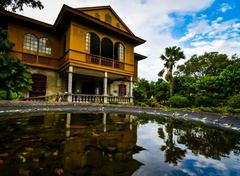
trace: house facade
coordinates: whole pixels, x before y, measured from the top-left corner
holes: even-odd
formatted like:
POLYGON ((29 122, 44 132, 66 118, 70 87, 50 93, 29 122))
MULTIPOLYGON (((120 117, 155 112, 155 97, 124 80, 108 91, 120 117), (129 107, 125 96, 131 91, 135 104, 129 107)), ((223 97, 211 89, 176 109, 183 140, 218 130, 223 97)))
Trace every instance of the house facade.
POLYGON ((12 41, 15 45, 11 53, 23 63, 29 65, 31 68, 33 83, 32 91, 26 93, 26 97, 38 97, 56 95, 67 95, 67 100, 77 102, 97 101, 102 103, 117 102, 123 102, 125 103, 132 102, 132 97, 133 83, 137 78, 138 61, 147 58, 134 52, 134 47, 143 44, 144 40, 134 35, 132 32, 118 16, 110 6, 106 6, 85 8, 74 8, 64 5, 61 10, 53 26, 48 24, 6 11, 0 11, 1 27, 8 29, 8 39, 12 41))

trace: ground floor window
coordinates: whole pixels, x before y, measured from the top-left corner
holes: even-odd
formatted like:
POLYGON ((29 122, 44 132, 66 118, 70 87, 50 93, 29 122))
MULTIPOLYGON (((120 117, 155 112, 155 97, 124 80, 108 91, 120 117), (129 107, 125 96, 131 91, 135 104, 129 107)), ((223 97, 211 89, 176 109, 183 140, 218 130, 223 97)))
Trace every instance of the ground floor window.
POLYGON ((30 92, 30 97, 43 96, 47 95, 46 94, 46 85, 47 77, 45 75, 37 74, 33 74, 32 77, 33 84, 32 86, 32 90, 30 92))
POLYGON ((121 84, 118 86, 119 90, 119 94, 118 92, 119 96, 125 96, 126 94, 126 85, 125 84, 121 84))

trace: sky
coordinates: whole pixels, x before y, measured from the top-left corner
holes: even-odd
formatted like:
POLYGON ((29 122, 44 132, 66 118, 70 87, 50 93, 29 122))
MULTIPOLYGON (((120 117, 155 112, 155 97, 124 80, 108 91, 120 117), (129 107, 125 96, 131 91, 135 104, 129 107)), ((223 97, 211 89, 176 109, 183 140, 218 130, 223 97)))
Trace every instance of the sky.
MULTIPOLYGON (((41 0, 44 6, 44 10, 39 10, 28 8, 24 8, 24 11, 17 13, 48 23, 53 24, 63 4, 67 5, 74 8, 95 6, 110 5, 128 27, 132 30, 134 34, 146 40, 146 43, 135 48, 135 52, 145 55, 149 58, 139 62, 139 68, 138 72, 140 78, 144 78, 148 80, 155 81, 158 79, 157 73, 163 68, 163 63, 160 58, 160 55, 164 53, 166 47, 173 46, 175 45, 181 47, 186 56, 186 60, 195 54, 199 55, 207 52, 216 51, 230 55, 236 54, 240 55, 240 15, 239 11, 240 7, 240 0, 41 0)), ((181 61, 177 64, 181 64, 185 61, 181 61)))

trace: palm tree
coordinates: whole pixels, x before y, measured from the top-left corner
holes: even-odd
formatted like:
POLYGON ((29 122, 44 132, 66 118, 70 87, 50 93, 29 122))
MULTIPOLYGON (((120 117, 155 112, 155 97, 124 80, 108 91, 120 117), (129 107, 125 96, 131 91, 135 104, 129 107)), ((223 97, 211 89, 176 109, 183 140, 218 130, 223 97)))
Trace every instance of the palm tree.
POLYGON ((173 67, 175 66, 176 62, 180 60, 181 59, 185 59, 185 56, 183 51, 181 51, 181 48, 176 46, 172 46, 174 47, 169 47, 165 49, 165 56, 163 53, 160 57, 164 62, 165 60, 164 66, 165 68, 164 68, 159 72, 158 76, 163 77, 163 74, 165 73, 165 69, 166 67, 167 72, 166 73, 165 78, 169 83, 170 98, 173 94, 173 67))

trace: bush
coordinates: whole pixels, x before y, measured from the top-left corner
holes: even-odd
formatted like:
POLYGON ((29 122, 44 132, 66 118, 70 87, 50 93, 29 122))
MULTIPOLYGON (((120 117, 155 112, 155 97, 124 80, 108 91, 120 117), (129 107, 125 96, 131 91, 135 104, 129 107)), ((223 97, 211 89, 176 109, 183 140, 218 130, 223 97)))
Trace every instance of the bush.
POLYGON ((227 102, 230 107, 235 108, 240 108, 240 93, 238 94, 237 94, 231 97, 228 101, 229 102, 227 102))
POLYGON ((169 106, 174 107, 180 108, 184 107, 188 107, 190 104, 189 100, 185 97, 181 95, 176 95, 172 96, 170 99, 169 97, 168 104, 169 106))
POLYGON ((214 101, 212 97, 204 96, 198 96, 196 97, 195 97, 194 101, 194 105, 198 107, 202 106, 205 107, 213 106, 215 102, 216 105, 216 101, 214 101))
POLYGON ((3 90, 0 90, 0 100, 4 100, 7 99, 7 92, 3 90))
POLYGON ((152 97, 147 101, 147 105, 151 107, 159 107, 160 106, 156 99, 157 98, 152 97))

